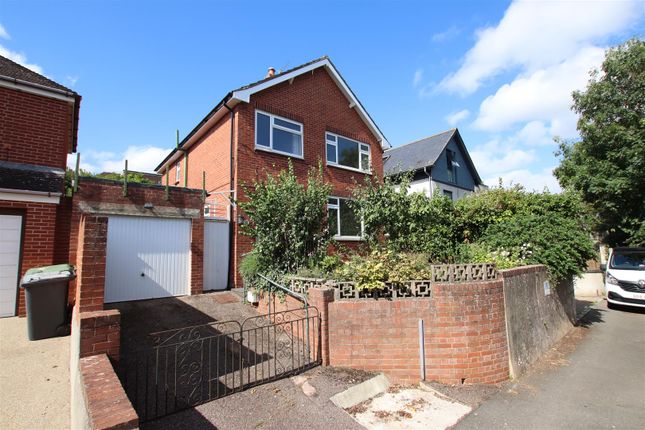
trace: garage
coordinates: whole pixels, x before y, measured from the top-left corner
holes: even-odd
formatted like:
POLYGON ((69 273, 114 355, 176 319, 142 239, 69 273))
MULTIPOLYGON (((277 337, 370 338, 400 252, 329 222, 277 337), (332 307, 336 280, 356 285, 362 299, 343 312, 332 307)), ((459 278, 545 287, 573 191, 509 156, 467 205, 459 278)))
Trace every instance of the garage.
POLYGON ((189 291, 190 279, 190 254, 191 220, 186 219, 124 216, 110 216, 108 220, 105 285, 105 303, 187 295, 189 291))
POLYGON ((0 250, 0 317, 15 316, 16 310, 17 286, 20 261, 20 254, 23 217, 19 215, 8 215, 2 214, 0 217, 0 250))

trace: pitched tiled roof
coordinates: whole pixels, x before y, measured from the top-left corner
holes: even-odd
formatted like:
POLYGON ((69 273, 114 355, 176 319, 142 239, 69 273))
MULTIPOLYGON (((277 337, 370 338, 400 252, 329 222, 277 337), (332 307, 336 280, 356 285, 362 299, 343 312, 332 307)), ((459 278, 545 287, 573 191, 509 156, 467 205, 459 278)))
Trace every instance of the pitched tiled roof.
POLYGON ((2 76, 43 86, 76 94, 76 92, 45 77, 5 57, 0 56, 0 76, 2 76))
POLYGON ((59 193, 63 192, 64 178, 65 173, 63 169, 50 167, 4 161, 0 161, 0 188, 18 190, 23 190, 43 192, 59 193))
POLYGON ((429 137, 387 150, 384 154, 384 175, 389 175, 421 169, 432 166, 438 158, 455 133, 456 129, 452 129, 429 137))

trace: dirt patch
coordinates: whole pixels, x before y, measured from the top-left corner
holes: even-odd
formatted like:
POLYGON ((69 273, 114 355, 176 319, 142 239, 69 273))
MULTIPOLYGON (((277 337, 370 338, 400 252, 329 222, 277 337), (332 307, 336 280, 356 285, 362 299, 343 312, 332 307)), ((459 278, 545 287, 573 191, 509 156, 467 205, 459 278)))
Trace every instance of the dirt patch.
POLYGON ((366 412, 367 411, 372 400, 368 398, 368 400, 362 402, 349 408, 346 408, 345 411, 351 415, 354 415, 366 412))
POLYGON ((347 368, 326 366, 319 368, 318 374, 324 377, 332 379, 343 385, 356 385, 372 378, 377 375, 377 373, 354 369, 347 368))

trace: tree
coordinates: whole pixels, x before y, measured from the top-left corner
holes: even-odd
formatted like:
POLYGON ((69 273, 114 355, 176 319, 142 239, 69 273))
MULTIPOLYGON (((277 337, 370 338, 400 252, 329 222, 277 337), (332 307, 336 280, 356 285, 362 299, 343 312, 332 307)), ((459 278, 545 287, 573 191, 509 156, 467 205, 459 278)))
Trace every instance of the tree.
POLYGON ((561 164, 555 170, 555 175, 564 189, 576 190, 590 207, 595 217, 594 229, 603 242, 611 246, 624 245, 645 246, 645 41, 633 38, 622 45, 608 50, 600 71, 594 70, 586 90, 573 92, 573 110, 580 115, 577 125, 581 140, 576 142, 560 142, 560 148, 557 154, 561 157, 561 164))

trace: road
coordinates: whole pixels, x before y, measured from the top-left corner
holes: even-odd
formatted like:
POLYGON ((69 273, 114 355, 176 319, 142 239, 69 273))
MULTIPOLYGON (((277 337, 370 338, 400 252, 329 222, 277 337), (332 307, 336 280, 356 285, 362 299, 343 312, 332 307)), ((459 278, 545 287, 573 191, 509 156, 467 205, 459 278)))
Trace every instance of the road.
POLYGON ((587 329, 576 329, 585 332, 584 336, 571 354, 522 378, 508 389, 497 393, 458 424, 454 429, 570 429, 645 429, 645 311, 608 310, 604 301, 591 309, 581 322, 587 329))

